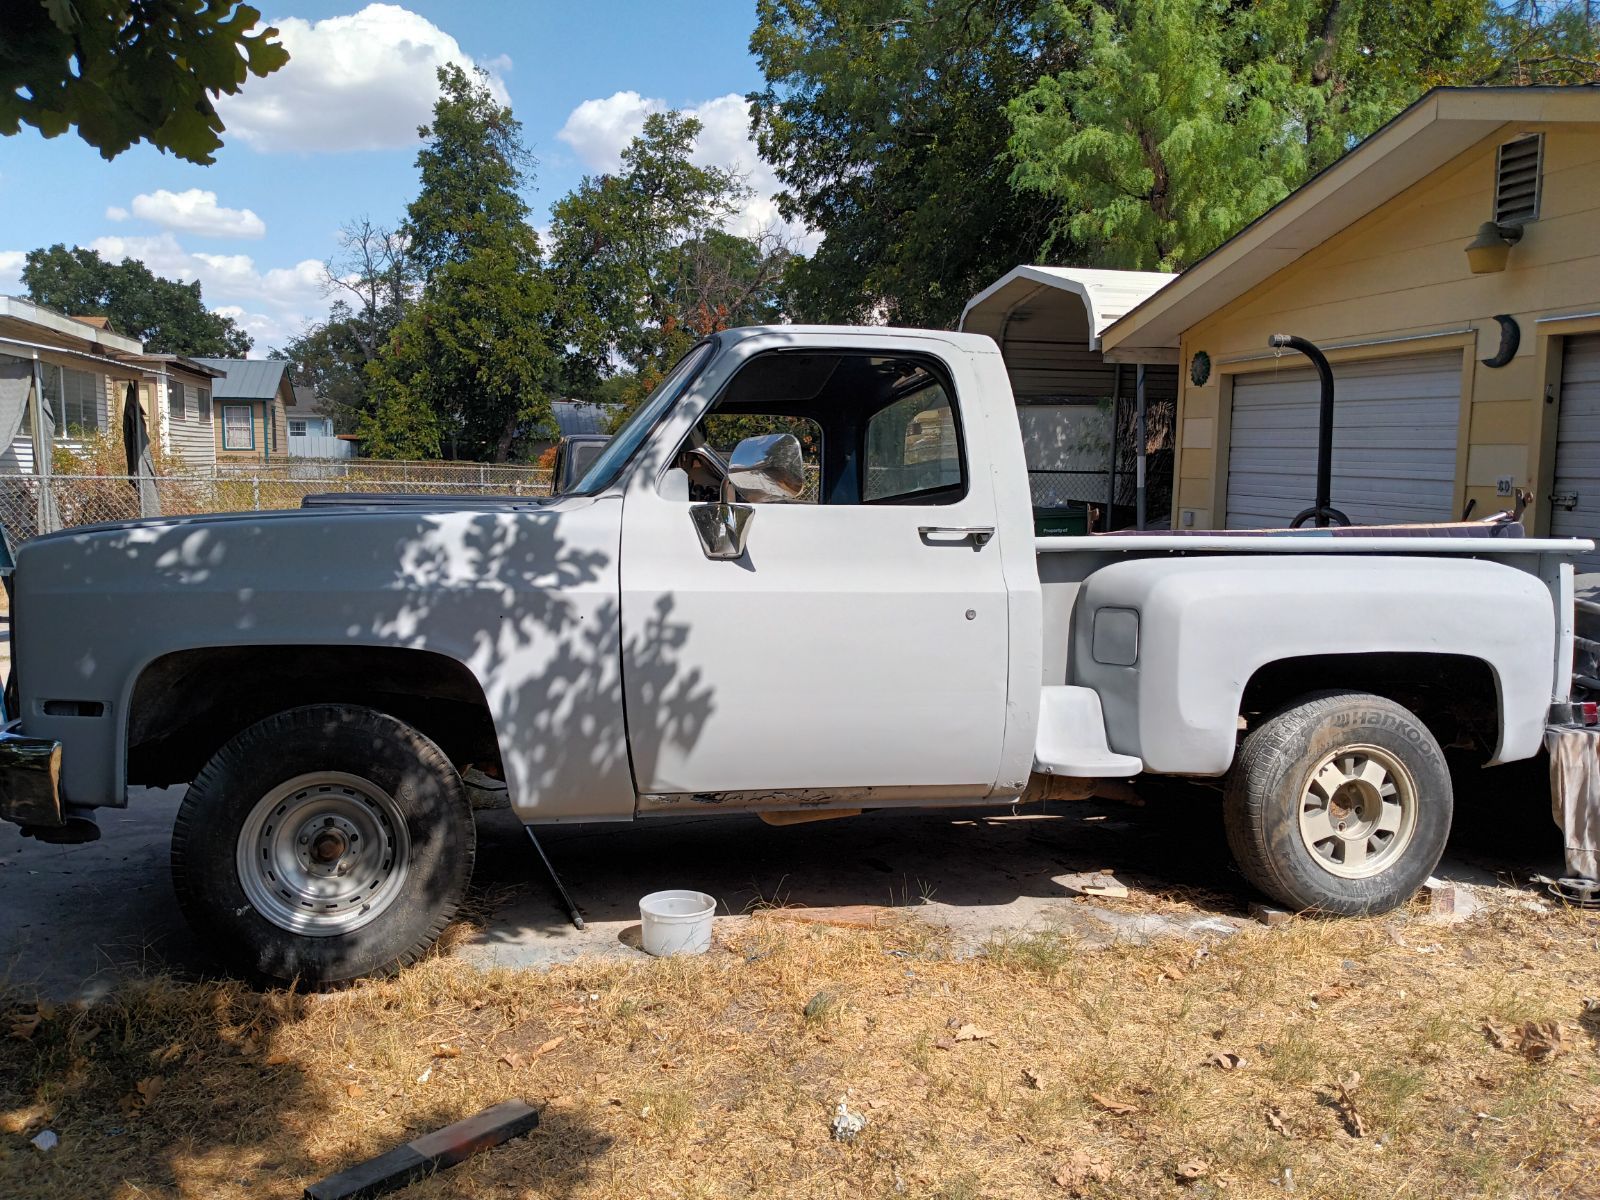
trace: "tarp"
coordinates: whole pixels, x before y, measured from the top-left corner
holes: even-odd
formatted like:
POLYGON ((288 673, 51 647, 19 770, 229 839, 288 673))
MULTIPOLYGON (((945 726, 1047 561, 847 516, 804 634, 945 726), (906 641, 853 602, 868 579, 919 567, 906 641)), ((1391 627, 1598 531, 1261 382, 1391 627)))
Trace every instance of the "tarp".
POLYGON ((1566 871, 1568 876, 1592 881, 1600 880, 1600 730, 1571 727, 1548 727, 1544 742, 1549 755, 1552 804, 1552 814, 1564 837, 1566 871))
POLYGON ((28 397, 33 377, 33 361, 0 356, 0 453, 8 448, 19 432, 27 410, 28 397))
POLYGON ((138 398, 138 384, 130 381, 127 386, 124 403, 122 430, 128 475, 138 498, 140 515, 146 517, 161 515, 158 493, 154 482, 155 474, 146 424, 138 398))
POLYGON ((33 368, 36 385, 30 398, 30 405, 34 418, 34 470, 39 480, 39 489, 37 515, 37 532, 41 534, 56 531, 62 527, 53 485, 54 414, 42 395, 42 377, 40 365, 35 361, 33 368))

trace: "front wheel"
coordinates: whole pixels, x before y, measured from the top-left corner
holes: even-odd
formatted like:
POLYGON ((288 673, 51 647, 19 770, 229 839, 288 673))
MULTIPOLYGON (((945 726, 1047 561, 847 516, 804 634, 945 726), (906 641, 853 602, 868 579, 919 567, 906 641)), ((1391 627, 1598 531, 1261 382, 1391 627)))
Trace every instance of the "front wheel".
POLYGON ((434 743, 403 722, 374 710, 342 705, 315 705, 279 713, 243 731, 216 753, 188 790, 177 817, 172 844, 173 875, 179 901, 190 923, 238 967, 253 975, 324 985, 397 969, 424 954, 454 916, 470 879, 476 842, 470 807, 457 771, 434 743))
POLYGON ((1360 916, 1390 910, 1409 899, 1438 865, 1450 831, 1453 799, 1450 777, 1436 739, 1413 713, 1391 700, 1362 692, 1330 692, 1307 698, 1277 713, 1246 736, 1227 786, 1224 811, 1229 844, 1244 875, 1264 893, 1291 908, 1360 916))

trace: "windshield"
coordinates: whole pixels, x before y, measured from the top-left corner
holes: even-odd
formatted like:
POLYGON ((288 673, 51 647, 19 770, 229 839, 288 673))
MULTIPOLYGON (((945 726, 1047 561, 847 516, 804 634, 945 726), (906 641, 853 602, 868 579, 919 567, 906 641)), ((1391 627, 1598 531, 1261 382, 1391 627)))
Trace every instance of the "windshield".
POLYGON ((713 352, 713 342, 707 341, 697 345, 685 355, 623 425, 571 491, 579 495, 591 495, 609 486, 658 422, 672 406, 713 352))

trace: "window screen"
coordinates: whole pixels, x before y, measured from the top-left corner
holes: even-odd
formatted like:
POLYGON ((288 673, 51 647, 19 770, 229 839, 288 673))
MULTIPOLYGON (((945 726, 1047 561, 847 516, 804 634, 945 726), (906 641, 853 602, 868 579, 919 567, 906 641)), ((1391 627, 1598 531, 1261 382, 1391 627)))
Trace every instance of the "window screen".
POLYGON ((167 408, 170 419, 180 421, 185 419, 186 415, 183 385, 177 382, 169 381, 167 385, 167 408))
POLYGON ((223 449, 228 450, 248 450, 254 448, 253 423, 250 407, 241 405, 223 405, 223 449))
MULTIPOLYGON (((95 374, 46 364, 41 369, 43 384, 42 397, 49 410, 54 428, 54 438, 59 441, 76 440, 102 430, 103 377, 95 374)), ((31 433, 31 422, 27 428, 31 433)))

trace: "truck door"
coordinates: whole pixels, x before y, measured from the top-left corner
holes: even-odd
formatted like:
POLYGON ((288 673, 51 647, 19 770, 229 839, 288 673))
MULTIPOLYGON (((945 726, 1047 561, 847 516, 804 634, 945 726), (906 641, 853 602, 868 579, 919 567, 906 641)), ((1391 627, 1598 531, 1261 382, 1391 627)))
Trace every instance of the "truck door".
POLYGON ((964 420, 959 389, 972 383, 959 356, 808 347, 801 350, 751 351, 734 372, 721 371, 711 409, 682 446, 662 451, 660 472, 630 481, 624 505, 621 575, 624 689, 630 752, 642 812, 713 802, 729 806, 793 806, 796 800, 887 804, 984 797, 995 787, 1006 720, 1008 621, 993 490, 981 427, 964 420), (745 554, 734 560, 708 558, 689 510, 695 504, 680 453, 703 440, 724 457, 740 437, 779 429, 797 432, 806 446, 808 489, 797 502, 753 504, 745 554))

